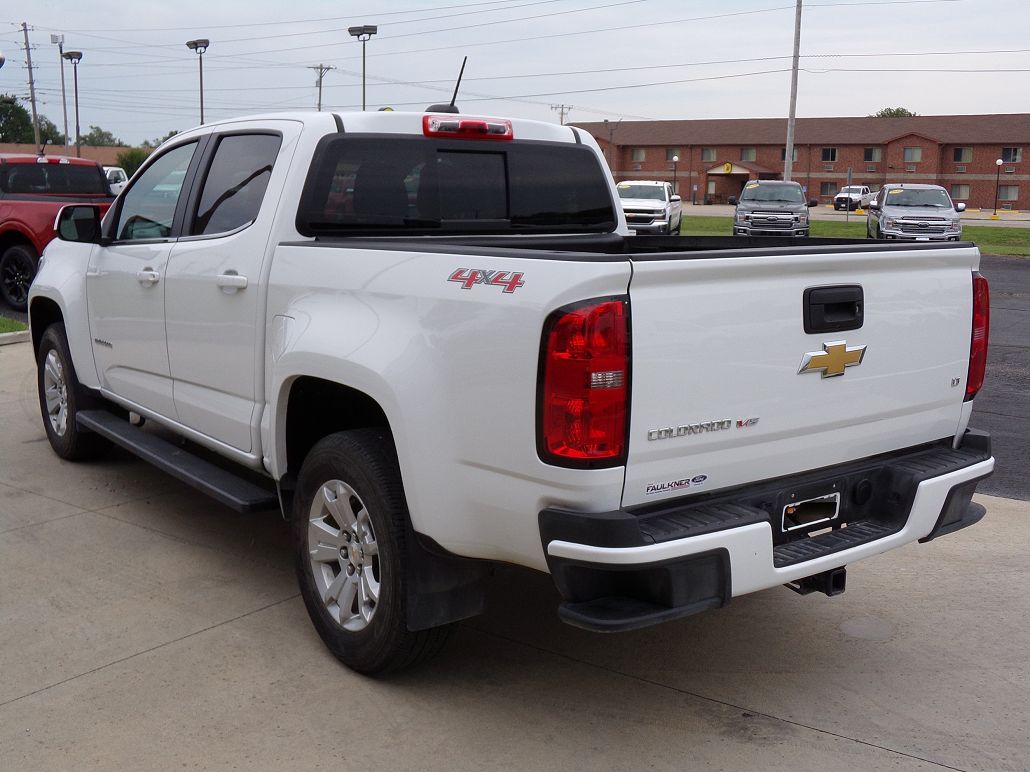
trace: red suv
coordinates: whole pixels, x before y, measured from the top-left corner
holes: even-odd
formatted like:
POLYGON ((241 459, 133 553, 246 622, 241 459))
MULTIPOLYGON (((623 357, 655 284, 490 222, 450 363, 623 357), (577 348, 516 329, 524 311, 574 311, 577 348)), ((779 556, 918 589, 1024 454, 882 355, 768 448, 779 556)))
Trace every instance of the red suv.
POLYGON ((55 156, 12 154, 0 154, 0 298, 16 310, 23 311, 26 307, 29 287, 37 269, 39 257, 45 247, 54 236, 54 225, 58 212, 66 204, 87 203, 100 205, 102 215, 114 200, 101 164, 86 159, 55 156))

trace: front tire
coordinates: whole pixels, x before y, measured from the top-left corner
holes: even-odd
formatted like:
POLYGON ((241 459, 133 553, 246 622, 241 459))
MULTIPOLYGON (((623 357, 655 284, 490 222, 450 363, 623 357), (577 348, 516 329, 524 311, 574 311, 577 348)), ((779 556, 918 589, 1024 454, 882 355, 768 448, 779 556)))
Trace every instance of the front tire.
POLYGON ((0 258, 0 295, 7 304, 17 311, 25 311, 27 307, 29 288, 38 268, 38 258, 31 246, 19 244, 12 246, 5 250, 0 258))
POLYGON ((292 525, 296 570, 304 603, 319 636, 334 655, 351 669, 366 674, 377 674, 413 666, 437 654, 451 633, 448 626, 418 631, 407 630, 407 530, 408 514, 393 444, 386 429, 360 429, 333 434, 319 441, 306 457, 299 474, 292 525))
POLYGON ((86 460, 98 457, 109 449, 110 443, 107 439, 97 434, 79 429, 75 418, 79 411, 100 407, 103 400, 90 392, 78 382, 68 345, 64 324, 56 323, 51 325, 44 331, 37 354, 37 385, 42 418, 49 443, 56 454, 65 460, 86 460))

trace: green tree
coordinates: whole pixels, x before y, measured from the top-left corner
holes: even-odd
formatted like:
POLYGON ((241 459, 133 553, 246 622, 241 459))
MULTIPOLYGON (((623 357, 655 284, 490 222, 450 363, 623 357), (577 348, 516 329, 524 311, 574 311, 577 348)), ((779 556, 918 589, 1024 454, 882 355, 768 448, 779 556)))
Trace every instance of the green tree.
POLYGON ((117 165, 123 168, 127 175, 131 177, 147 158, 152 151, 150 147, 139 147, 137 148, 131 148, 121 152, 116 156, 117 165))
POLYGON ((17 97, 4 93, 0 98, 0 142, 11 143, 32 143, 34 139, 33 127, 29 111, 19 104, 17 97))
POLYGON ((50 139, 51 145, 65 145, 65 136, 57 127, 54 123, 44 116, 40 115, 39 118, 40 140, 41 144, 50 139))
POLYGON ((152 140, 145 140, 142 144, 143 147, 152 148, 156 148, 179 133, 179 130, 172 130, 162 137, 156 138, 152 140))
POLYGON ((870 117, 888 118, 903 117, 914 117, 918 114, 903 107, 885 107, 880 110, 870 117))
POLYGON ((115 137, 110 131, 104 130, 98 126, 90 125, 89 131, 81 136, 81 145, 97 147, 110 146, 122 146, 126 143, 115 137))

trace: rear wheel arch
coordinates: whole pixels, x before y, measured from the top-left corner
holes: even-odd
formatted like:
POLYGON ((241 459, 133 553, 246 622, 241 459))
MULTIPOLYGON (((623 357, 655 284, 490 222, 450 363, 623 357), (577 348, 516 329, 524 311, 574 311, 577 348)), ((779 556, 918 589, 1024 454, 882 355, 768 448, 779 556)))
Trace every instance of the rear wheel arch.
POLYGON ((300 376, 293 380, 283 401, 285 412, 285 469, 279 470, 295 478, 308 452, 323 438, 338 432, 363 428, 391 428, 385 412, 377 400, 364 392, 336 382, 312 376, 300 376))

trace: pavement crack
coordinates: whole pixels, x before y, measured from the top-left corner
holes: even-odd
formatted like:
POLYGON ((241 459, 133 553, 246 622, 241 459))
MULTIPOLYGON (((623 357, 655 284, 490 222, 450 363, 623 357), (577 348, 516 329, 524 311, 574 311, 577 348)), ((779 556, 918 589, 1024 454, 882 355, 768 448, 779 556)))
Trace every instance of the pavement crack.
POLYGON ((466 622, 465 627, 487 636, 499 639, 606 673, 623 677, 666 690, 736 710, 812 731, 835 738, 856 743, 885 752, 957 772, 967 772, 963 768, 951 766, 942 762, 839 733, 747 707, 638 675, 588 661, 580 660, 566 654, 480 628, 466 622))
POLYGON ((96 673, 118 664, 126 662, 140 656, 159 650, 176 643, 195 637, 204 633, 262 612, 293 600, 299 597, 299 592, 284 598, 270 603, 263 606, 192 632, 109 662, 86 671, 47 685, 0 703, 1 708, 27 698, 44 692, 82 677, 96 673))

